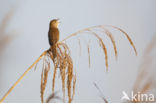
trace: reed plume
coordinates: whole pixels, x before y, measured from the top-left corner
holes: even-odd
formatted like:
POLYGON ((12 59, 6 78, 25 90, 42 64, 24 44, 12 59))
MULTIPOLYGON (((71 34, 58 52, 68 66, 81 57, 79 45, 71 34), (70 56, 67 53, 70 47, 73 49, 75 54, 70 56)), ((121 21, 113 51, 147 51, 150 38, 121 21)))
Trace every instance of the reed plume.
MULTIPOLYGON (((136 79, 133 89, 134 93, 137 93, 138 92, 142 94, 146 93, 150 93, 148 92, 155 94, 156 94, 156 79, 155 79, 156 77, 154 73, 155 73, 156 69, 155 67, 156 63, 156 53, 154 52, 156 48, 156 35, 151 41, 147 47, 146 48, 143 55, 141 64, 139 70, 139 72, 136 79)), ((141 103, 141 102, 137 100, 138 101, 132 101, 132 103, 141 103)), ((147 100, 146 102, 148 102, 147 100)), ((151 101, 150 103, 152 103, 151 101)))
MULTIPOLYGON (((57 70, 59 70, 61 77, 62 83, 63 99, 65 102, 65 93, 67 87, 68 100, 68 103, 71 103, 74 97, 76 84, 76 72, 74 72, 73 61, 70 52, 70 47, 64 42, 70 38, 79 36, 85 33, 86 36, 86 34, 91 35, 95 36, 94 37, 98 42, 100 47, 105 55, 105 65, 108 71, 108 60, 107 49, 102 37, 95 31, 93 30, 98 29, 102 33, 107 35, 110 39, 112 43, 114 49, 114 53, 117 59, 117 55, 118 53, 116 45, 115 40, 112 34, 106 27, 111 27, 120 31, 124 34, 130 43, 130 44, 133 48, 137 56, 137 52, 135 47, 132 41, 126 32, 119 28, 114 26, 103 25, 99 25, 99 26, 90 27, 79 31, 70 35, 66 38, 56 44, 56 58, 54 61, 52 50, 51 52, 51 48, 50 48, 41 54, 41 56, 28 68, 23 74, 15 83, 3 97, 0 101, 0 103, 2 103, 8 95, 15 87, 26 74, 34 67, 37 67, 35 66, 42 58, 43 60, 43 69, 41 75, 41 99, 42 103, 44 103, 44 94, 47 82, 47 77, 48 79, 49 74, 48 74, 51 67, 50 65, 50 61, 52 60, 54 65, 53 70, 52 92, 53 94, 55 90, 55 84, 56 74, 57 70)), ((89 66, 90 64, 90 43, 86 43, 88 44, 88 56, 89 66)), ((81 39, 79 39, 79 44, 81 50, 81 39)), ((107 103, 106 100, 105 102, 107 103)))
POLYGON ((3 50, 6 46, 7 45, 8 45, 13 38, 14 38, 17 33, 15 31, 7 32, 6 31, 8 30, 6 30, 11 20, 12 19, 15 12, 15 8, 13 8, 10 10, 9 11, 2 20, 2 22, 0 24, 0 53, 2 49, 3 50))

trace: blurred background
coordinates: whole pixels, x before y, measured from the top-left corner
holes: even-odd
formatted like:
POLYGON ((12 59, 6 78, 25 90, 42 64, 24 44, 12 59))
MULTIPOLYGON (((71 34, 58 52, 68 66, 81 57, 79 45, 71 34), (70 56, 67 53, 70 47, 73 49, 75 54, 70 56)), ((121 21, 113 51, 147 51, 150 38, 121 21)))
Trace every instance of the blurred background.
MULTIPOLYGON (((97 90, 93 84, 95 81, 101 90, 110 103, 120 103, 121 101, 122 91, 126 91, 128 94, 132 89, 134 84, 138 73, 138 69, 145 49, 152 39, 156 33, 156 19, 156 0, 84 0, 79 0, 75 1, 71 0, 66 1, 56 0, 45 0, 47 1, 39 0, 0 0, 0 24, 2 29, 0 35, 1 45, 5 45, 0 48, 0 99, 12 85, 21 75, 40 55, 43 51, 49 48, 48 39, 48 35, 49 23, 51 19, 58 18, 62 21, 59 27, 60 30, 61 40, 71 34, 77 31, 87 27, 98 25, 113 25, 121 28, 127 32, 132 39, 137 49, 138 55, 136 57, 133 50, 123 34, 118 31, 110 29, 114 35, 116 42, 119 54, 118 55, 118 60, 116 61, 111 43, 108 38, 104 38, 108 50, 109 66, 109 70, 107 73, 104 63, 104 56, 101 50, 94 45, 91 49, 91 68, 88 67, 87 56, 87 49, 83 48, 81 57, 77 59, 73 57, 77 73, 76 94, 73 103, 104 103, 100 98, 97 90), (3 25, 4 19, 5 17, 8 25, 5 26, 3 25)), ((5 100, 4 103, 40 103, 40 82, 42 62, 40 62, 38 66, 36 71, 32 70, 30 71, 5 100)), ((72 42, 72 38, 67 41, 71 48, 71 51, 73 54, 79 51, 79 48, 74 48, 77 44, 72 42)), ((56 90, 61 96, 61 83, 60 78, 58 75, 56 85, 56 90)), ((49 78, 49 81, 52 81, 52 78, 49 78)), ((49 83, 48 87, 50 88, 51 84, 49 83)), ((47 90, 47 96, 49 93, 47 90)))

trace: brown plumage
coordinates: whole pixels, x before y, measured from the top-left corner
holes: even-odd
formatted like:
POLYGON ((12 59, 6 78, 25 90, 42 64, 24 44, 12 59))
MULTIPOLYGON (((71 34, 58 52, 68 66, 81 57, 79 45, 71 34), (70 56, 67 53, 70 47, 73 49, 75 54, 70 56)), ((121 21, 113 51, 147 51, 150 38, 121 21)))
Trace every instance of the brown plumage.
POLYGON ((49 40, 49 44, 50 44, 53 55, 53 59, 55 59, 56 55, 56 44, 59 40, 59 34, 58 25, 59 23, 58 19, 52 19, 54 20, 50 21, 49 28, 48 36, 49 40))

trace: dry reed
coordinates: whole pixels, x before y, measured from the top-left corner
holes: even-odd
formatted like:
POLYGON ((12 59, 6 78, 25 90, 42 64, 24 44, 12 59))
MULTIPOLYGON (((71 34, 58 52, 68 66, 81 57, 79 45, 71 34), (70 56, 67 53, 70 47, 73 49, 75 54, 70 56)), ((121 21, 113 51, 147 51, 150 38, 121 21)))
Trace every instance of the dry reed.
POLYGON ((9 11, 4 18, 3 18, 1 23, 0 24, 0 50, 1 50, 6 47, 6 45, 10 43, 10 41, 14 38, 17 33, 15 31, 7 32, 6 31, 8 30, 6 30, 11 20, 12 19, 15 12, 15 8, 13 8, 10 10, 9 11))
POLYGON ((49 70, 50 70, 50 64, 49 60, 44 60, 42 72, 41 77, 41 99, 42 103, 44 103, 44 94, 47 82, 49 70))
MULTIPOLYGON (((7 32, 7 26, 8 28, 10 21, 11 23, 11 19, 12 19, 15 12, 16 8, 11 8, 7 13, 2 20, 0 24, 0 53, 1 55, 1 51, 5 49, 5 47, 9 44, 11 40, 13 40, 17 33, 15 31, 7 32)), ((8 95, 4 95, 3 99, 6 99, 4 98, 8 95)), ((8 93, 10 92, 9 90, 8 93)), ((11 88, 13 88, 12 86, 11 88)), ((2 71, 1 72, 2 74, 2 71)), ((1 103, 1 100, 0 102, 1 103)))
POLYGON ((100 89, 96 83, 95 82, 93 83, 97 90, 99 91, 101 99, 106 103, 108 103, 108 101, 105 97, 100 89))
MULTIPOLYGON (((156 88, 156 81, 155 76, 156 78, 155 74, 151 74, 156 70, 153 64, 156 63, 155 58, 156 54, 154 53, 152 56, 152 50, 153 52, 156 47, 156 35, 150 43, 145 50, 144 54, 142 58, 142 61, 140 67, 139 74, 137 76, 133 89, 134 93, 140 92, 138 93, 142 94, 146 93, 150 91, 151 92, 155 90, 156 88)), ((132 103, 142 103, 139 101, 132 101, 132 103)))
POLYGON ((87 46, 88 52, 88 57, 89 67, 89 69, 91 64, 90 61, 90 49, 89 45, 90 47, 89 42, 87 46))
POLYGON ((52 101, 56 99, 61 100, 61 98, 60 97, 55 94, 57 93, 53 93, 50 95, 49 96, 46 100, 46 103, 50 103, 50 101, 52 101))
MULTIPOLYGON (((51 59, 53 61, 54 67, 53 77, 52 86, 52 92, 54 92, 55 85, 56 73, 57 69, 59 69, 61 77, 62 83, 63 99, 65 102, 65 89, 66 91, 65 87, 67 86, 68 96, 68 99, 69 103, 71 103, 72 99, 71 92, 72 80, 73 82, 73 87, 75 84, 75 80, 73 80, 73 75, 74 77, 73 70, 73 62, 70 56, 70 51, 68 47, 65 43, 58 43, 56 46, 56 57, 54 60, 53 55, 51 49, 48 50, 47 55, 48 55, 47 57, 51 59), (67 77, 67 85, 65 83, 67 77)), ((44 92, 41 92, 42 103, 44 103, 43 98, 44 92)), ((45 88, 41 88, 41 91, 44 91, 44 89, 45 88)), ((43 82, 47 80, 42 80, 43 82)), ((42 87, 42 83, 41 82, 41 87, 42 87)), ((48 69, 50 68, 48 65, 48 69)), ((45 58, 44 62, 46 60, 45 58)), ((75 89, 74 87, 73 89, 75 89)), ((48 63, 49 65, 49 62, 48 63)))
MULTIPOLYGON (((59 69, 61 77, 62 83, 63 99, 65 102, 65 90, 66 92, 65 86, 67 89, 68 99, 68 103, 71 103, 73 99, 75 92, 76 78, 76 74, 74 73, 73 66, 73 62, 71 57, 70 52, 68 45, 63 42, 74 36, 76 36, 85 32, 88 32, 85 34, 90 34, 94 36, 99 43, 99 45, 102 49, 105 55, 105 64, 108 71, 108 60, 107 49, 103 41, 102 37, 101 37, 95 32, 92 30, 97 28, 106 31, 101 33, 106 33, 107 35, 110 39, 112 43, 114 48, 115 55, 117 58, 117 49, 113 35, 102 25, 98 26, 96 26, 84 29, 72 34, 66 38, 56 44, 56 58, 53 58, 53 56, 51 48, 50 49, 45 51, 23 74, 15 83, 3 97, 0 101, 0 103, 2 103, 8 95, 21 80, 35 65, 42 59, 42 57, 46 58, 47 59, 43 59, 44 64, 41 76, 41 99, 42 103, 44 103, 44 92, 46 87, 48 75, 48 73, 50 69, 50 59, 53 61, 54 67, 52 86, 52 90, 54 94, 55 89, 55 85, 56 73, 57 69, 59 69)), ((132 41, 126 32, 125 33, 122 29, 112 26, 110 27, 112 27, 119 30, 120 31, 124 34, 125 34, 130 43, 134 49, 135 53, 137 54, 135 47, 132 41)), ((90 64, 90 47, 88 46, 89 66, 90 64)), ((80 41, 79 39, 79 44, 81 48, 81 46, 80 41)), ((104 99, 104 100, 106 103, 108 102, 104 99)))

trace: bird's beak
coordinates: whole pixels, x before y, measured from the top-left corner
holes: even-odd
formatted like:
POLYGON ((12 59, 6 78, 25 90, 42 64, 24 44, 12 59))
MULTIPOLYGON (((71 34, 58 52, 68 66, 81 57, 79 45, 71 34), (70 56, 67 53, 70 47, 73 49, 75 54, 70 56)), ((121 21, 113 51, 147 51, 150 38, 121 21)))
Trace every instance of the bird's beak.
POLYGON ((57 19, 58 23, 60 24, 61 23, 60 19, 57 19))
POLYGON ((58 20, 59 24, 61 23, 60 19, 59 22, 58 20))

